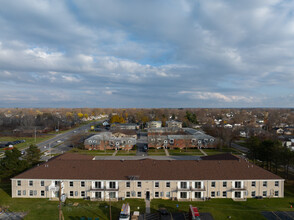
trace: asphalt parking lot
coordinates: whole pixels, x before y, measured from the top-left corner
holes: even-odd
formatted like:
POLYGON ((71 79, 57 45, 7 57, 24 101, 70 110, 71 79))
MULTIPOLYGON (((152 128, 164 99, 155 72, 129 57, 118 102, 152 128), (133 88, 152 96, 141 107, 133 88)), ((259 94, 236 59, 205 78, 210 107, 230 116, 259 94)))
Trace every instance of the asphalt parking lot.
POLYGON ((266 219, 271 220, 294 220, 294 211, 288 212, 277 211, 275 212, 262 212, 262 214, 266 219))

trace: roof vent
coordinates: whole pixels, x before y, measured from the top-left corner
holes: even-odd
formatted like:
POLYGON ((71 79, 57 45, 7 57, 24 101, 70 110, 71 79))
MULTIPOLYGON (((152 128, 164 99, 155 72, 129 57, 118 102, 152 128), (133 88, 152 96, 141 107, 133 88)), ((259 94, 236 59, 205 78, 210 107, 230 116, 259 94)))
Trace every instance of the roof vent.
POLYGON ((121 162, 124 162, 124 159, 121 159, 121 162))

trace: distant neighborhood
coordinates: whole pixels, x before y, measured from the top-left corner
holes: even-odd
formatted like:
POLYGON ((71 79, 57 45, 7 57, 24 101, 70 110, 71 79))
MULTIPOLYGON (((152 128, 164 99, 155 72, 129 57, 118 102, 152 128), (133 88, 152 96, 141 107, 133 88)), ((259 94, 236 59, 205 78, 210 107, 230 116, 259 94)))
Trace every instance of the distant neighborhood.
MULTIPOLYGON (((102 219, 110 219, 112 215, 136 219, 164 219, 166 215, 174 219, 188 219, 194 209, 198 217, 212 219, 217 218, 219 209, 214 208, 226 203, 231 206, 226 212, 226 216, 235 215, 231 210, 239 211, 235 203, 254 204, 252 208, 261 211, 266 203, 272 209, 271 203, 276 204, 282 201, 279 210, 286 205, 292 208, 292 196, 288 193, 293 189, 294 149, 294 110, 290 109, 8 109, 1 109, 0 114, 0 178, 9 186, 9 190, 0 191, 7 200, 17 201, 31 199, 46 203, 55 201, 59 203, 58 208, 60 216, 70 213, 66 205, 71 204, 73 210, 77 207, 87 207, 86 215, 93 215, 92 206, 101 211, 98 216, 102 219), (206 213, 202 213, 201 205, 209 208, 206 213), (110 209, 120 205, 121 209, 110 209), (178 209, 185 205, 185 211, 178 209)), ((34 213, 33 209, 26 207, 30 212, 34 213)))

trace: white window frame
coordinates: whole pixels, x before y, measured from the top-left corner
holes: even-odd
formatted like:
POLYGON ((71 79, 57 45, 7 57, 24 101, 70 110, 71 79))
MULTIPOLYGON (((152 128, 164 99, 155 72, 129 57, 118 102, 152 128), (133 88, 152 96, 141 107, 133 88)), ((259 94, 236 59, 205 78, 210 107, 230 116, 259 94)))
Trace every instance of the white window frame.
POLYGON ((141 188, 142 187, 142 183, 143 182, 139 181, 137 183, 137 188, 141 188), (140 186, 139 187, 139 185, 140 185, 140 186))
POLYGON ((211 182, 211 187, 214 188, 216 187, 216 182, 214 181, 211 182), (214 182, 214 187, 213 185, 214 182))
POLYGON ((267 191, 263 191, 263 195, 262 193, 263 197, 267 197, 267 191), (265 192, 265 196, 264 194, 265 192))
POLYGON ((215 191, 211 191, 211 195, 210 193, 211 198, 215 198, 215 191))
POLYGON ((137 192, 137 197, 140 198, 142 197, 142 192, 140 191, 137 192), (139 194, 140 194, 140 195, 139 196, 139 194))

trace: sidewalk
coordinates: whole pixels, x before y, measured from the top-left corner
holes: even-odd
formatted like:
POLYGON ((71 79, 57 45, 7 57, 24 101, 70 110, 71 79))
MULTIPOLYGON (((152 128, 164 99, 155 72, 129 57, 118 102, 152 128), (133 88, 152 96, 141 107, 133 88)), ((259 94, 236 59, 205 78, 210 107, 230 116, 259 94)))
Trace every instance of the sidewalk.
POLYGON ((112 155, 112 156, 116 156, 116 155, 118 151, 119 150, 115 150, 115 151, 112 155))
POLYGON ((200 148, 199 147, 200 152, 205 156, 207 156, 207 153, 205 152, 200 148))
POLYGON ((146 214, 150 214, 150 200, 145 199, 147 200, 145 200, 146 206, 146 214))
POLYGON ((164 148, 166 156, 170 156, 170 155, 167 149, 165 148, 164 148))

